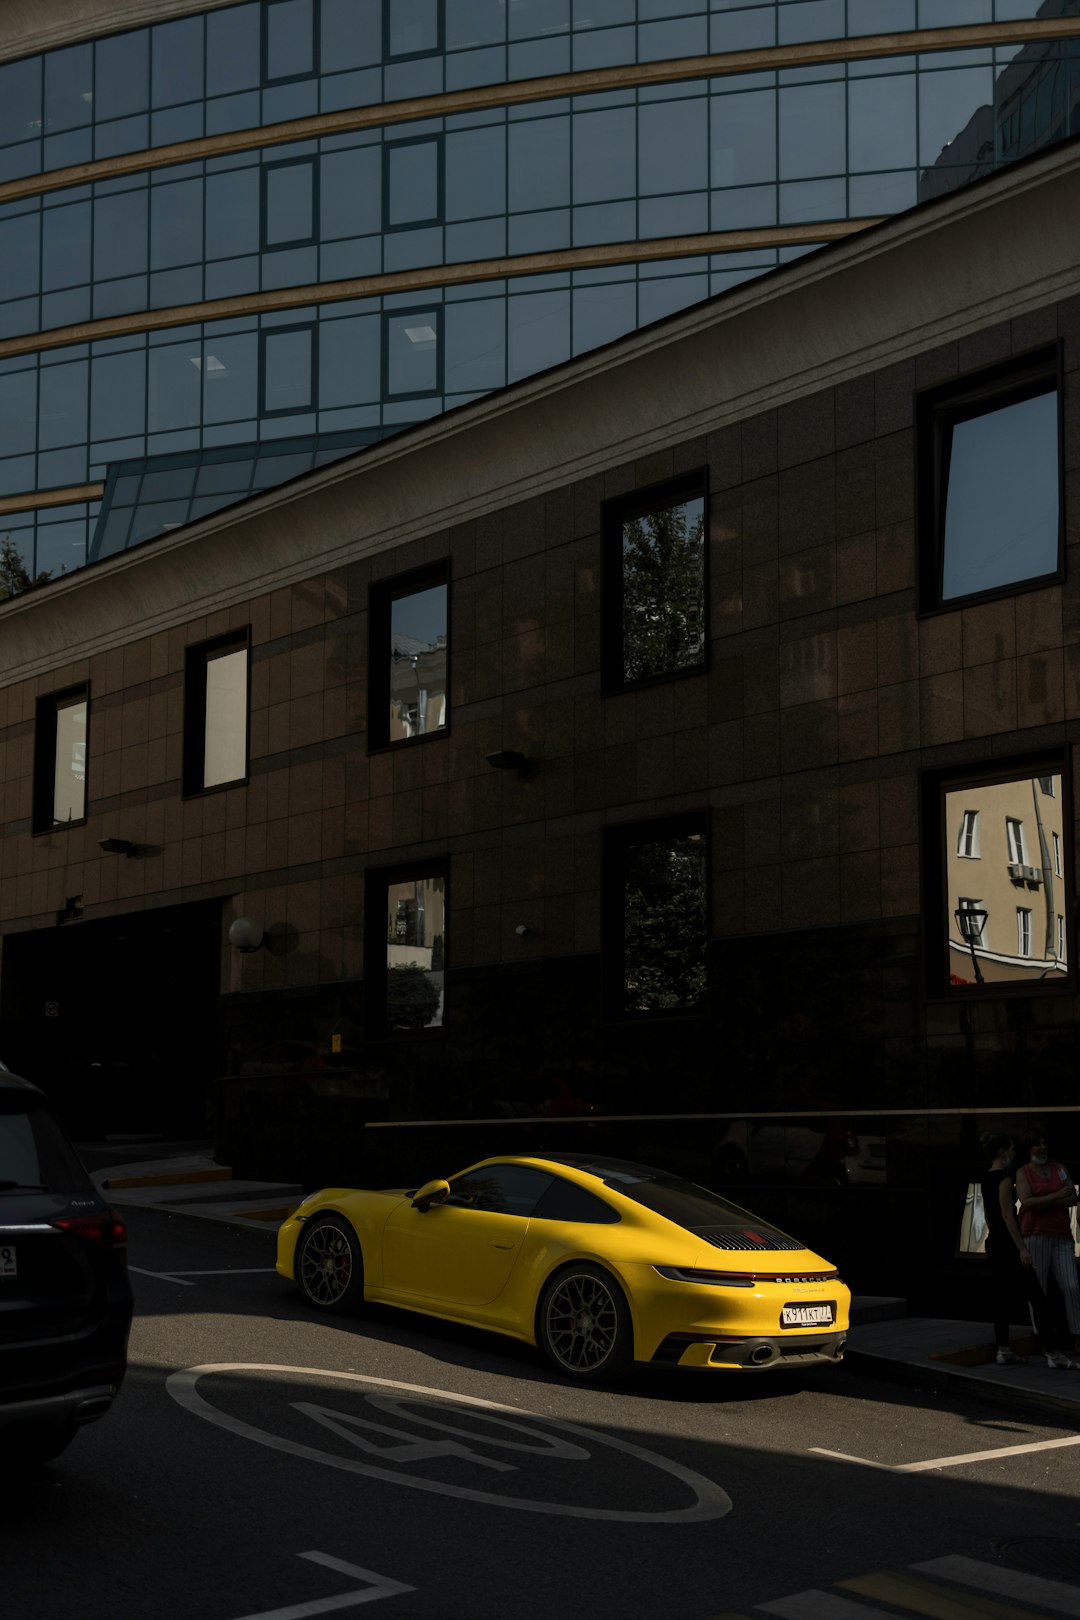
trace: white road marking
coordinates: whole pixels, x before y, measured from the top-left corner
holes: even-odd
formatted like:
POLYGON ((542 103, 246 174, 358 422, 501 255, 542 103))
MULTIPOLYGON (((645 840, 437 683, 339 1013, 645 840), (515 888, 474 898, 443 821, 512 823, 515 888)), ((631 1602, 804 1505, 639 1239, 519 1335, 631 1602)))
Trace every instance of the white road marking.
POLYGON ((1080 1589, 1061 1582, 990 1564, 959 1555, 950 1555, 910 1566, 916 1571, 978 1589, 996 1596, 1022 1600, 1061 1615, 1080 1617, 1080 1589))
POLYGON ((265 1274, 276 1274, 276 1267, 241 1268, 230 1267, 228 1268, 206 1269, 177 1271, 174 1275, 181 1277, 225 1275, 265 1274))
POLYGON ((899 1473, 915 1473, 979 1463, 988 1460, 1080 1445, 1080 1434, 1046 1441, 1028 1443, 898 1465, 890 1465, 822 1448, 810 1448, 811 1453, 872 1468, 899 1473))
POLYGON ((159 1273, 128 1264, 128 1270, 139 1275, 146 1276, 179 1284, 183 1286, 194 1286, 196 1285, 175 1274, 159 1273))
POLYGON ((308 1617, 351 1608, 383 1598, 414 1591, 414 1587, 391 1579, 317 1551, 308 1551, 297 1556, 365 1582, 364 1589, 321 1600, 315 1600, 243 1617, 243 1620, 304 1620, 308 1617))
MULTIPOLYGON (((537 1513, 622 1523, 687 1523, 718 1519, 731 1512, 732 1500, 719 1485, 679 1463, 625 1440, 603 1435, 563 1419, 555 1419, 480 1398, 367 1375, 298 1366, 255 1363, 206 1364, 172 1373, 166 1381, 167 1392, 186 1410, 237 1435, 273 1449, 345 1471, 467 1501, 537 1513), (196 1389, 200 1377, 229 1372, 278 1374, 330 1379, 401 1391, 408 1395, 432 1398, 444 1407, 449 1402, 485 1413, 497 1413, 521 1420, 530 1419, 633 1458, 683 1483, 694 1495, 694 1504, 689 1507, 651 1512, 572 1505, 506 1496, 420 1477, 409 1477, 397 1471, 318 1449, 257 1428, 211 1405, 196 1389)), ((474 1443, 482 1443, 482 1434, 477 1434, 474 1443)))
POLYGON ((211 1270, 187 1270, 168 1273, 160 1273, 131 1265, 127 1268, 136 1274, 177 1283, 183 1286, 196 1286, 196 1284, 185 1279, 204 1276, 232 1275, 274 1273, 276 1268, 270 1267, 248 1268, 223 1268, 211 1270))
POLYGON ((851 1599, 820 1590, 808 1590, 789 1597, 756 1606, 762 1611, 779 1616, 784 1620, 865 1620, 868 1616, 882 1620, 882 1611, 851 1599))
POLYGON ((834 1460, 838 1460, 874 1469, 891 1472, 896 1471, 895 1466, 873 1460, 866 1459, 824 1448, 813 1447, 809 1448, 810 1454, 819 1455, 834 1460))

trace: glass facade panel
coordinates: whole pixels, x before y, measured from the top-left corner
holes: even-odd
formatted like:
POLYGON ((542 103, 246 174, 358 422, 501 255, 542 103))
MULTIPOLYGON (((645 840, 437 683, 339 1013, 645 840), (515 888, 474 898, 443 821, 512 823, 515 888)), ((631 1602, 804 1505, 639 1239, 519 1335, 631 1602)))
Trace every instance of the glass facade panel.
POLYGON ((315 394, 313 373, 314 350, 312 326, 268 331, 263 334, 263 412, 267 414, 307 409, 314 402, 315 394))
POLYGON ((203 786, 207 788, 242 779, 247 770, 248 649, 244 647, 209 658, 206 664, 206 701, 203 758, 203 786))
MULTIPOLYGON (((1075 40, 1002 45, 728 75, 479 109, 215 156, 0 204, 0 337, 314 283, 601 244, 877 216, 927 200, 1070 133, 1080 82, 1075 40)), ((867 33, 867 9, 828 0, 732 4, 699 0, 454 0, 250 0, 0 64, 0 178, 291 118, 535 75, 867 33)), ((273 321, 206 330, 205 342, 160 332, 70 355, 50 354, 17 369, 50 371, 58 361, 86 367, 69 402, 60 381, 17 385, 37 403, 36 441, 27 418, 0 442, 0 490, 27 494, 51 481, 104 479, 118 459, 254 442, 262 415, 271 434, 369 428, 378 436, 560 361, 804 252, 779 248, 747 267, 740 256, 604 271, 595 283, 567 274, 365 300, 319 312, 319 336, 268 337, 273 321)), ((874 32, 1037 15, 1036 0, 916 7, 915 0, 877 0, 874 32)), ((966 424, 953 435, 958 477, 980 430, 966 424)), ((948 549, 962 561, 969 543, 952 530, 948 549)), ((24 533, 39 536, 45 520, 30 516, 24 533)), ((1050 514, 1034 549, 1049 548, 1050 514)))
POLYGON ((316 71, 314 21, 314 0, 268 0, 265 17, 265 78, 268 83, 312 74, 316 71))
POLYGON ((207 13, 206 18, 206 95, 215 97, 256 87, 260 81, 260 59, 261 49, 260 4, 252 3, 207 13))
POLYGON ((439 330, 441 311, 429 309, 390 315, 385 319, 385 332, 387 393, 392 396, 406 396, 433 392, 437 389, 440 357, 439 330))
POLYGON ((151 53, 153 105, 161 108, 202 99, 204 91, 204 20, 201 15, 158 25, 153 28, 151 53))
POLYGON ((387 59, 436 52, 440 45, 440 0, 385 0, 386 25, 385 29, 387 59))
POLYGON ((264 172, 265 187, 264 200, 264 244, 269 248, 292 245, 313 240, 315 231, 314 160, 301 160, 268 166, 264 172))
POLYGON ((52 816, 53 825, 58 826, 82 820, 85 815, 85 796, 87 717, 87 702, 85 696, 66 703, 57 703, 56 714, 52 816))
POLYGON ((433 139, 394 144, 386 148, 386 223, 391 230, 439 220, 441 212, 441 145, 433 139))
POLYGON ((389 883, 386 888, 385 1023, 389 1031, 415 1031, 442 1027, 444 1012, 444 972, 446 956, 446 936, 445 879, 436 876, 389 883))
POLYGON ((40 134, 42 115, 42 62, 40 58, 31 58, 0 65, 0 145, 24 142, 40 134))
POLYGON ((44 130, 50 134, 83 126, 91 123, 93 98, 93 45, 82 44, 46 54, 44 61, 44 130))
POLYGON ((122 118, 148 110, 150 99, 149 33, 144 29, 108 37, 98 41, 94 49, 93 117, 98 122, 122 118))

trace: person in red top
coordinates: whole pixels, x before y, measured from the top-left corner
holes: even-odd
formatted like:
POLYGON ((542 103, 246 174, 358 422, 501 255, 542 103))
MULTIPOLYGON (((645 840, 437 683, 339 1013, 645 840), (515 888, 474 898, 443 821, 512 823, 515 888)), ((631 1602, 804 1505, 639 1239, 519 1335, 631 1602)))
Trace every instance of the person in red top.
MULTIPOLYGON (((1080 1336, 1080 1286, 1078 1282, 1075 1250, 1068 1209, 1077 1203, 1077 1190, 1067 1169, 1056 1161, 1050 1160, 1044 1134, 1038 1133, 1029 1138, 1028 1162, 1016 1172, 1016 1192, 1020 1202, 1020 1227, 1042 1288, 1046 1293, 1051 1272, 1063 1296, 1070 1331, 1076 1341, 1080 1336)), ((1048 1351, 1047 1359, 1050 1366, 1080 1369, 1080 1362, 1067 1355, 1048 1351)))

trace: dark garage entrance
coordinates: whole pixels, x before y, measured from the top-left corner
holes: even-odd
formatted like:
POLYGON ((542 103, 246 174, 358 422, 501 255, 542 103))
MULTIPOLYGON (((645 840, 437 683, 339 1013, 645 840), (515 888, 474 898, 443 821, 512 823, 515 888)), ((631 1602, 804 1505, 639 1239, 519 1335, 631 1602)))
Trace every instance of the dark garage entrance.
POLYGON ((206 1135, 212 1083, 221 1071, 217 1010, 220 987, 221 900, 139 912, 4 936, 0 961, 0 1060, 47 1090, 70 1132, 81 1138, 131 1134, 206 1135))

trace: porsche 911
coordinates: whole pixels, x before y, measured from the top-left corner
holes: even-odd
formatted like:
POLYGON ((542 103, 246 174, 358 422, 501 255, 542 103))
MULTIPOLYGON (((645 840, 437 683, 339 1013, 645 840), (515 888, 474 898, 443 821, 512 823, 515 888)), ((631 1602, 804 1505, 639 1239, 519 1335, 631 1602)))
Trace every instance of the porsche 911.
POLYGON ((558 1372, 577 1381, 610 1379, 642 1364, 716 1370, 800 1368, 843 1358, 851 1296, 834 1267, 799 1242, 712 1192, 660 1170, 613 1158, 545 1152, 488 1159, 449 1179, 435 1179, 414 1190, 325 1189, 308 1196, 278 1231, 277 1272, 297 1284, 306 1303, 320 1311, 347 1315, 375 1301, 493 1331, 539 1346, 558 1372))

